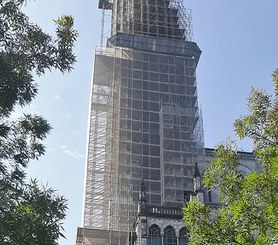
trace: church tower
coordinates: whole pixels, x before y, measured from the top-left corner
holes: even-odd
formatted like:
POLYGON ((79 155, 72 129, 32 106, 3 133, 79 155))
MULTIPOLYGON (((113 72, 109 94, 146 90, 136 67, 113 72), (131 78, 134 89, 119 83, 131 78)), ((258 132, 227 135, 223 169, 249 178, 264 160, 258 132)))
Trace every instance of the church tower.
POLYGON ((184 8, 182 0, 112 0, 99 0, 99 7, 104 11, 111 11, 111 34, 105 46, 96 49, 93 75, 90 114, 89 136, 85 185, 83 227, 78 229, 77 245, 121 245, 134 244, 138 245, 149 244, 186 244, 185 232, 183 228, 181 208, 194 190, 194 163, 203 161, 204 153, 201 116, 198 108, 196 74, 196 69, 201 52, 198 46, 193 40, 190 11, 184 8))

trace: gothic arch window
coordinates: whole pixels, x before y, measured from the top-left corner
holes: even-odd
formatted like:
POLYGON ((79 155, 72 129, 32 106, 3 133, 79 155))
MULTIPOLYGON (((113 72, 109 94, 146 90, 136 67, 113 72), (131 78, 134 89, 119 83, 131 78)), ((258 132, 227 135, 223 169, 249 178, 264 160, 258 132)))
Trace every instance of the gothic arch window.
POLYGON ((164 236, 163 245, 177 245, 177 239, 176 237, 174 228, 171 226, 167 226, 164 230, 164 236))
POLYGON ((244 179, 247 174, 245 171, 241 170, 238 171, 238 176, 243 179, 244 179))
POLYGON ((157 225, 153 224, 155 225, 150 226, 148 236, 148 245, 161 245, 161 240, 160 229, 157 225))
POLYGON ((251 171, 251 170, 245 166, 243 165, 239 165, 237 168, 238 174, 240 177, 245 178, 247 174, 248 175, 251 171))
POLYGON ((179 232, 179 245, 189 245, 189 235, 188 231, 184 228, 181 228, 179 232))

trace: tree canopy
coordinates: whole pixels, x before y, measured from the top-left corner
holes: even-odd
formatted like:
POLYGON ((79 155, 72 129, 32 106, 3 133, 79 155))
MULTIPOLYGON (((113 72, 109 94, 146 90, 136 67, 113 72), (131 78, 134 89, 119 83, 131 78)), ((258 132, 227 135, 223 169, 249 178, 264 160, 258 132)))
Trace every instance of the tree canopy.
POLYGON ((203 182, 204 186, 210 189, 216 186, 219 188, 220 199, 223 204, 214 215, 209 207, 202 203, 197 201, 189 202, 183 210, 185 224, 190 230, 190 244, 232 244, 240 244, 244 245, 253 244, 263 245, 270 244, 277 244, 278 240, 278 69, 273 73, 274 91, 274 98, 263 90, 252 89, 248 99, 248 107, 249 113, 236 120, 234 124, 236 134, 241 139, 246 138, 251 138, 253 142, 256 159, 262 166, 262 171, 252 172, 243 177, 239 171, 239 158, 237 153, 237 149, 232 143, 220 144, 215 151, 215 158, 209 165, 204 174, 203 182))
POLYGON ((44 75, 47 70, 57 69, 63 73, 71 70, 76 60, 73 50, 78 34, 73 27, 74 21, 71 16, 62 16, 55 21, 56 29, 56 35, 52 36, 44 32, 39 25, 31 23, 23 11, 26 0, 1 0, 0 5, 0 244, 57 244, 57 239, 63 235, 62 221, 65 217, 65 212, 67 208, 67 200, 62 196, 58 196, 52 188, 41 187, 35 179, 27 184, 25 174, 26 167, 31 160, 37 159, 46 152, 43 141, 52 128, 44 117, 38 115, 24 114, 17 120, 11 120, 11 114, 17 106, 23 107, 29 105, 38 93, 38 85, 35 80, 39 76, 44 75))

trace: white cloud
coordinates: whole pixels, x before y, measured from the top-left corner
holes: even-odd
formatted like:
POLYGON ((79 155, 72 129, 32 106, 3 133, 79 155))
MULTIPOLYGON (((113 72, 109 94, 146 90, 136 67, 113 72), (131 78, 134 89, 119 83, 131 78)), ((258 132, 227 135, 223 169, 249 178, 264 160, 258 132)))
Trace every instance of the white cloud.
POLYGON ((84 157, 84 156, 75 150, 71 150, 69 149, 64 145, 63 144, 60 148, 62 149, 65 154, 70 156, 76 159, 83 159, 84 157))
POLYGON ((54 97, 56 100, 60 100, 60 96, 58 95, 54 95, 54 97))

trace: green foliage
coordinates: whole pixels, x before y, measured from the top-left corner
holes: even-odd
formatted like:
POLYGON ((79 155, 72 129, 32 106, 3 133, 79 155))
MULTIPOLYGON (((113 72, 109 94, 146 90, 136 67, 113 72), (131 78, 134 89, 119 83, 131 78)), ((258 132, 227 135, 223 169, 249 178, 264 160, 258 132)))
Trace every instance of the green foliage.
POLYGON ((262 166, 262 171, 258 172, 253 172, 243 177, 238 170, 239 162, 237 154, 237 149, 232 142, 219 145, 215 151, 215 158, 209 165, 205 172, 203 184, 209 189, 216 187, 219 189, 220 199, 223 204, 217 211, 211 209, 198 201, 190 202, 184 209, 184 218, 185 224, 189 227, 191 235, 190 244, 259 244, 257 245, 276 244, 278 241, 278 132, 278 70, 276 70, 273 75, 275 94, 274 101, 265 91, 252 89, 248 102, 249 114, 236 120, 234 125, 236 134, 241 138, 250 137, 253 141, 257 160, 262 166))
POLYGON ((230 200, 240 187, 240 182, 241 178, 239 178, 239 174, 236 169, 239 164, 239 160, 235 150, 236 146, 233 142, 227 142, 227 145, 219 145, 217 149, 214 154, 215 154, 215 159, 208 167, 205 173, 203 183, 211 190, 215 185, 219 186, 221 190, 220 195, 221 198, 224 203, 232 201, 230 200))
POLYGON ((60 230, 63 230, 61 220, 65 219, 65 212, 67 208, 67 203, 64 197, 56 196, 53 189, 43 187, 42 190, 38 185, 37 181, 31 181, 31 183, 23 186, 15 192, 5 194, 9 202, 1 200, 1 207, 5 209, 1 213, 1 219, 6 221, 0 223, 0 244, 29 244, 33 245, 42 244, 58 244, 57 240, 60 236, 64 237, 60 230), (15 195, 14 198, 11 194, 15 195))
POLYGON ((76 59, 72 51, 78 34, 73 28, 73 18, 70 16, 64 16, 55 21, 56 25, 56 31, 57 37, 55 38, 43 32, 38 25, 30 23, 28 17, 21 11, 22 5, 25 1, 17 1, 6 0, 1 1, 0 16, 1 21, 0 28, 0 68, 1 66, 0 74, 1 78, 0 89, 0 115, 9 115, 16 104, 23 106, 29 104, 37 93, 37 85, 33 79, 33 71, 38 75, 44 74, 46 70, 51 70, 52 68, 59 69, 61 72, 70 71, 76 59))
POLYGON ((0 5, 0 244, 57 244, 57 240, 63 231, 61 220, 65 219, 65 212, 67 207, 65 198, 56 195, 53 189, 39 186, 36 180, 28 184, 25 179, 25 170, 31 160, 38 160, 45 152, 43 141, 51 129, 50 125, 42 116, 25 114, 18 119, 13 121, 9 118, 16 106, 24 106, 29 105, 38 93, 37 85, 34 75, 40 76, 53 69, 57 69, 63 73, 71 70, 76 60, 73 50, 78 34, 73 27, 74 22, 72 16, 64 16, 59 18, 54 22, 56 26, 56 35, 52 36, 46 33, 36 24, 32 24, 22 10, 28 0, 1 0, 0 5))

